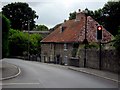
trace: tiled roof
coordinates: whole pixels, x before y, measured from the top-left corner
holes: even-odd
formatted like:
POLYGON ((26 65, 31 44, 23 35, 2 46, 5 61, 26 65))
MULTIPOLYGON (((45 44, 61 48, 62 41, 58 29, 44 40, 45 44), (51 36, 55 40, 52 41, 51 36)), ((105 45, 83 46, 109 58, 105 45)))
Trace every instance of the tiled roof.
MULTIPOLYGON (((65 42, 64 43, 81 42, 82 43, 84 41, 85 37, 85 15, 84 18, 80 19, 80 21, 73 19, 75 20, 67 20, 67 21, 63 23, 64 31, 62 32, 60 27, 62 26, 58 27, 56 30, 55 30, 49 35, 40 42, 47 42, 45 43, 50 42, 61 43, 65 42)), ((97 24, 99 25, 98 22, 97 22, 92 18, 89 16, 87 18, 87 38, 88 42, 98 42, 96 38, 97 24)), ((108 32, 104 27, 103 30, 103 38, 102 42, 107 42, 112 40, 113 36, 113 35, 108 32)))

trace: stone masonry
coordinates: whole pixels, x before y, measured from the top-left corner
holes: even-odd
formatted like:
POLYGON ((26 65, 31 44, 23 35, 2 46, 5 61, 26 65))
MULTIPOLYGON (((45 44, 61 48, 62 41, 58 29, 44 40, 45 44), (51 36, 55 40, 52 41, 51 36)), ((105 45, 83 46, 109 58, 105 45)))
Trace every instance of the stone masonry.
POLYGON ((42 62, 54 63, 61 64, 68 64, 69 62, 68 58, 69 60, 69 56, 70 58, 71 56, 72 45, 71 44, 67 44, 67 48, 65 50, 64 48, 64 44, 57 44, 53 43, 55 44, 52 43, 50 44, 42 44, 41 47, 41 52, 42 50, 41 54, 41 58, 42 62))
MULTIPOLYGON (((117 57, 119 57, 116 51, 117 50, 102 50, 101 60, 102 64, 101 69, 104 70, 110 71, 113 72, 118 72, 119 70, 118 61, 119 63, 119 58, 117 57)), ((94 49, 92 50, 87 50, 87 54, 86 59, 87 57, 86 67, 90 68, 99 69, 99 50, 95 49, 97 50, 94 49)), ((82 67, 84 66, 84 50, 80 50, 79 56, 80 54, 79 62, 79 66, 82 67)))

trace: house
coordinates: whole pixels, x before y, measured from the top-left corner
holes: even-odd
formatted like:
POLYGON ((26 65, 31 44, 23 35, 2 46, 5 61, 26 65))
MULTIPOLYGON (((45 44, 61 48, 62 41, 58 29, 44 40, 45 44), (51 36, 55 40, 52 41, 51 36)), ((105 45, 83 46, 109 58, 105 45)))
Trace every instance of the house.
MULTIPOLYGON (((74 56, 73 54, 73 50, 77 50, 75 51, 77 52, 79 45, 82 45, 85 38, 85 22, 86 24, 85 13, 80 11, 76 13, 76 19, 70 20, 66 20, 57 28, 50 34, 40 42, 42 43, 41 47, 41 61, 43 62, 52 63, 63 64, 67 65, 69 62, 69 58, 74 56), (75 48, 77 49, 74 49, 75 48)), ((87 17, 87 31, 86 35, 88 42, 89 43, 93 42, 98 43, 98 40, 96 38, 97 25, 99 25, 99 23, 95 21, 92 17, 88 16, 87 17)), ((103 30, 103 37, 102 42, 107 42, 112 40, 113 36, 112 34, 108 32, 104 27, 103 30)))

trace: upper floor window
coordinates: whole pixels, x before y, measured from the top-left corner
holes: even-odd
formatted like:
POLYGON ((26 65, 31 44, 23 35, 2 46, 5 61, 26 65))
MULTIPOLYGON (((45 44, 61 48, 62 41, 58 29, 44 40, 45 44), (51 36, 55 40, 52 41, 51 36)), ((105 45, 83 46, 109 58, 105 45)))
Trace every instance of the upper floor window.
POLYGON ((64 32, 64 27, 62 26, 60 26, 60 31, 61 33, 64 32))

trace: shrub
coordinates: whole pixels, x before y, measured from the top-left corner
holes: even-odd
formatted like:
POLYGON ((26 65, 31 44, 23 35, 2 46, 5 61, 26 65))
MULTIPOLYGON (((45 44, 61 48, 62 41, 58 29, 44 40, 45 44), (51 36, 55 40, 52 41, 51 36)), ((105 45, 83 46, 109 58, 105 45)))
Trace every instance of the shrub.
POLYGON ((119 31, 118 35, 116 35, 115 40, 115 41, 114 45, 116 49, 120 54, 120 28, 119 31))
POLYGON ((10 35, 9 38, 9 45, 10 55, 12 56, 16 55, 14 56, 21 55, 23 54, 23 50, 24 52, 27 48, 27 43, 28 39, 26 35, 24 33, 17 30, 15 30, 11 29, 9 35, 10 35))
POLYGON ((27 55, 28 53, 28 46, 29 48, 29 54, 35 54, 36 54, 40 52, 40 40, 42 39, 41 35, 37 34, 31 34, 29 35, 28 33, 24 33, 18 30, 15 30, 11 29, 9 34, 10 36, 9 37, 9 41, 10 45, 9 43, 10 55, 13 56, 20 56, 27 55))
POLYGON ((0 18, 2 21, 2 58, 7 57, 9 54, 9 50, 8 45, 9 45, 8 41, 9 33, 10 26, 10 22, 4 15, 0 14, 0 18))

